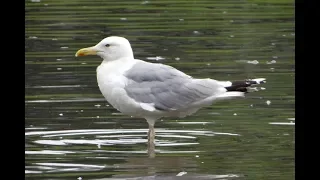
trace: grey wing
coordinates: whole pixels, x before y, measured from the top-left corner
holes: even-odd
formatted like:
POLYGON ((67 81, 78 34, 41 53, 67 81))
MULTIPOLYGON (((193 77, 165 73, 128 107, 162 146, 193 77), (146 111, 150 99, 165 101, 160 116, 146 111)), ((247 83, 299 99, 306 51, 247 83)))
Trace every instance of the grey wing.
POLYGON ((154 108, 158 110, 167 111, 181 109, 188 107, 189 104, 200 101, 215 94, 226 90, 214 80, 202 79, 204 80, 195 79, 172 67, 167 65, 143 62, 143 61, 136 64, 129 70, 125 74, 129 81, 129 84, 125 88, 126 91, 129 97, 133 98, 136 102, 143 103, 149 103, 153 104, 154 108))

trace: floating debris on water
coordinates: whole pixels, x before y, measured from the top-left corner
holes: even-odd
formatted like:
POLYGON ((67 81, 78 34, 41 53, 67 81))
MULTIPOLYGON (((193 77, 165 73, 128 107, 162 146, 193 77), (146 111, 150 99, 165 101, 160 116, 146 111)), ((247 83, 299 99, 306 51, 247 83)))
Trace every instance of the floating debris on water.
POLYGON ((63 116, 63 113, 60 113, 59 116, 63 116))
POLYGON ((55 41, 59 40, 56 38, 51 39, 54 41, 55 41))
POLYGON ((83 110, 80 110, 80 112, 83 112, 83 110))
POLYGON ((61 61, 63 59, 56 59, 57 61, 61 61))
POLYGON ((261 87, 260 88, 261 90, 265 90, 267 88, 261 87))
POLYGON ((100 118, 100 116, 96 116, 96 118, 100 118))
POLYGON ((100 107, 102 105, 99 104, 97 104, 93 106, 97 107, 100 107))
POLYGON ((84 65, 86 64, 88 64, 84 62, 80 64, 84 65))
POLYGON ((162 60, 166 59, 160 56, 155 56, 157 57, 147 57, 147 59, 152 60, 157 60, 155 61, 162 60))
POLYGON ((62 70, 62 68, 57 68, 57 70, 62 70))
POLYGON ((273 46, 277 44, 275 43, 271 43, 272 46, 273 44, 273 46))
POLYGON ((237 113, 235 113, 232 115, 237 116, 237 113))
POLYGON ((184 21, 184 19, 179 19, 179 21, 184 21))
POLYGON ((223 14, 226 14, 227 12, 228 11, 223 11, 223 14))
POLYGON ((199 31, 193 31, 194 34, 199 34, 199 31))
POLYGON ((277 56, 272 56, 272 58, 277 59, 279 57, 277 56))
POLYGON ((230 35, 231 38, 235 37, 233 36, 235 35, 230 35))
POLYGON ((79 177, 76 179, 81 180, 82 180, 82 177, 79 177))
POLYGON ((176 57, 175 60, 179 61, 181 59, 178 57, 176 57))
POLYGON ((252 61, 248 60, 247 63, 252 64, 258 64, 260 63, 256 60, 254 60, 252 61))
POLYGON ((268 62, 270 61, 265 62, 268 64, 272 64, 276 63, 276 60, 271 60, 273 61, 268 62))
POLYGON ((210 66, 212 64, 208 63, 207 62, 207 66, 210 66))
POLYGON ((150 2, 148 1, 145 1, 141 2, 141 4, 146 4, 150 2))
POLYGON ((39 0, 31 0, 31 2, 42 2, 39 0))
POLYGON ((270 99, 269 101, 268 99, 266 102, 267 105, 270 105, 271 103, 270 99))
POLYGON ((288 120, 295 121, 295 118, 287 118, 288 120))
POLYGON ((198 155, 194 156, 197 158, 200 156, 198 155))
POLYGON ((120 18, 120 20, 127 20, 127 18, 120 18))
POLYGON ((29 39, 37 39, 39 37, 33 36, 29 36, 29 39))
POLYGON ((183 171, 179 173, 175 176, 182 176, 188 173, 183 171))

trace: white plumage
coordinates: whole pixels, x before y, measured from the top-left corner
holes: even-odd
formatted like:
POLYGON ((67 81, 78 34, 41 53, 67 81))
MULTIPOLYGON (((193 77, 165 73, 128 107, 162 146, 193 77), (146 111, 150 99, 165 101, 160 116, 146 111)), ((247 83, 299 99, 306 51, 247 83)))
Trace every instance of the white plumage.
POLYGON ((132 49, 128 40, 122 37, 111 36, 104 39, 96 45, 92 47, 80 49, 75 56, 96 55, 100 56, 103 60, 101 64, 97 69, 97 80, 100 91, 109 103, 116 109, 124 114, 132 116, 145 118, 149 125, 148 141, 149 147, 149 155, 154 157, 154 127, 155 121, 160 118, 173 116, 182 117, 193 114, 202 107, 209 105, 218 100, 231 99, 244 96, 250 85, 264 83, 265 79, 263 78, 248 80, 242 82, 220 81, 212 79, 196 79, 170 66, 161 64, 145 62, 134 58, 132 49))

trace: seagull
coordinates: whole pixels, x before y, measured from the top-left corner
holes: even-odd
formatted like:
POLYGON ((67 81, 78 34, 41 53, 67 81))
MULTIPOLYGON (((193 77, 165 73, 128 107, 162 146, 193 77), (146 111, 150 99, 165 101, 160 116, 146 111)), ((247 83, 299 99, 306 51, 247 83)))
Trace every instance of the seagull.
POLYGON ((248 79, 239 81, 222 81, 209 78, 199 79, 191 76, 171 66, 159 63, 152 63, 137 59, 135 59, 130 43, 126 38, 117 36, 110 36, 102 40, 94 46, 80 49, 76 52, 75 57, 93 55, 100 56, 103 60, 96 70, 98 86, 102 94, 109 104, 123 114, 126 115, 145 119, 149 125, 148 138, 148 154, 150 158, 155 157, 155 143, 154 145, 155 136, 154 125, 157 120, 166 117, 177 117, 181 118, 192 115, 204 106, 208 106, 219 100, 229 100, 245 96, 246 93, 252 92, 258 90, 250 86, 267 82, 265 78, 248 79))

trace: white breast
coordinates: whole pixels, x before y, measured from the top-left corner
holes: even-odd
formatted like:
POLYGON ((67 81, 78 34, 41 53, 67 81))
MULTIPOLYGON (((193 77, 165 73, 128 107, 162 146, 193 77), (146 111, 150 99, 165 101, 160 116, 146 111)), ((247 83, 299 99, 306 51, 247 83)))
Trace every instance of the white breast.
POLYGON ((128 82, 128 80, 123 74, 135 64, 135 61, 115 60, 117 61, 106 62, 102 62, 100 66, 98 66, 97 71, 97 79, 99 88, 101 92, 108 102, 115 108, 121 112, 129 115, 136 112, 140 107, 137 103, 127 96, 126 92, 125 92, 124 88, 128 82))

